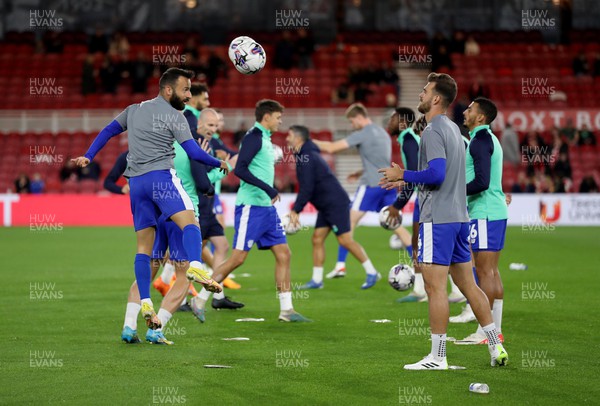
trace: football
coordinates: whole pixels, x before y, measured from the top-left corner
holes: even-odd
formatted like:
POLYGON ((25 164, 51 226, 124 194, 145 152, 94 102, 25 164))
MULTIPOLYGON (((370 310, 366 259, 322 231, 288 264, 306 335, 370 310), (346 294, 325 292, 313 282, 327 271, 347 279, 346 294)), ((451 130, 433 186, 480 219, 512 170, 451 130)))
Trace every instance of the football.
POLYGON ((392 234, 390 237, 389 241, 389 245, 391 249, 395 250, 399 250, 403 248, 405 246, 404 245, 401 240, 396 234, 392 234))
POLYGON ((414 269, 406 264, 397 264, 390 269, 388 279, 389 284, 396 290, 400 291, 404 291, 411 288, 414 284, 415 276, 414 269))
POLYGON ((266 61, 266 54, 262 46, 250 37, 246 36, 241 36, 236 38, 229 44, 228 55, 230 59, 237 71, 243 74, 249 75, 258 73, 265 65, 266 61))
POLYGON ((281 220, 281 225, 283 229, 286 233, 288 235, 292 235, 297 233, 302 228, 301 224, 295 225, 291 225, 289 215, 285 215, 281 220))
POLYGON ((400 221, 396 223, 392 225, 391 226, 388 218, 389 214, 388 207, 386 206, 381 209, 379 213, 379 222, 381 226, 382 227, 387 230, 394 230, 401 226, 402 220, 402 215, 400 212, 400 221))
POLYGON ((275 163, 279 163, 283 161, 284 154, 283 150, 280 146, 273 144, 273 148, 274 158, 275 163))

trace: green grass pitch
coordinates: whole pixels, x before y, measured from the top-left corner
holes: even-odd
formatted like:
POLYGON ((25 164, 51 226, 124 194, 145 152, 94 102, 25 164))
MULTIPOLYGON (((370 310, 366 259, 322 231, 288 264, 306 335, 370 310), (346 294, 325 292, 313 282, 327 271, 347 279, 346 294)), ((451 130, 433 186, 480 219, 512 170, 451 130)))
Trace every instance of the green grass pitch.
MULTIPOLYGON (((306 324, 286 324, 277 322, 279 304, 275 296, 272 253, 253 251, 237 274, 248 273, 252 276, 237 279, 244 288, 226 293, 247 305, 240 311, 207 311, 207 322, 202 325, 189 313, 176 313, 166 333, 175 346, 127 345, 119 342, 127 291, 133 279, 134 232, 129 228, 66 228, 53 233, 32 231, 27 228, 0 229, 2 281, 0 300, 4 322, 2 340, 0 404, 146 405, 151 404, 208 404, 363 405, 432 404, 449 405, 598 404, 600 395, 597 382, 598 360, 598 277, 599 228, 565 228, 527 233, 518 228, 509 228, 501 265, 505 289, 503 330, 510 359, 507 368, 490 368, 487 349, 482 346, 458 346, 448 343, 448 362, 467 369, 451 371, 403 371, 402 364, 415 362, 429 352, 427 304, 397 304, 394 300, 404 294, 393 291, 384 279, 368 292, 359 290, 365 274, 355 259, 349 259, 347 278, 327 281, 324 290, 294 292, 294 307, 315 322, 306 324), (486 382, 490 388, 488 396, 468 392, 470 382, 486 382), (528 263, 528 271, 508 271, 510 262, 528 263), (247 323, 234 322, 241 317, 264 317, 265 322, 247 323), (232 369, 204 369, 203 364, 229 364, 232 369), (250 341, 222 341, 227 337, 249 337, 250 341), (391 319, 392 323, 374 324, 370 319, 391 319)), ((389 234, 381 229, 362 227, 355 234, 382 275, 398 260, 398 253, 388 248, 389 234)), ((292 251, 292 280, 296 286, 309 280, 312 271, 309 230, 288 238, 292 251)), ((477 327, 472 323, 465 325, 449 325, 448 336, 463 338, 477 327)), ((330 236, 325 272, 330 270, 336 259, 336 245, 330 236)), ((459 313, 462 305, 451 305, 451 316, 459 313)), ((138 331, 142 339, 147 330, 141 321, 138 331)), ((161 303, 158 293, 153 290, 154 304, 161 303)))

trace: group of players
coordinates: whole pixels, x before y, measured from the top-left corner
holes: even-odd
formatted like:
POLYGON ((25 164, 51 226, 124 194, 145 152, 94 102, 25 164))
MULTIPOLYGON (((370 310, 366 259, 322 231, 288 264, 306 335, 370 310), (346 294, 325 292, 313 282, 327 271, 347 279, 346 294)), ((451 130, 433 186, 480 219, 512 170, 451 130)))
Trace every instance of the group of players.
MULTIPOLYGON (((299 193, 290 215, 290 223, 299 223, 299 214, 307 203, 312 203, 319 212, 313 236, 313 277, 303 288, 323 288, 324 240, 332 230, 340 243, 337 266, 326 277, 337 278, 345 275, 345 259, 349 251, 359 260, 368 275, 362 289, 371 288, 381 278, 360 244, 353 240, 353 230, 366 212, 389 207, 390 216, 397 221, 413 190, 418 189, 412 240, 409 233, 401 229, 398 233, 413 258, 425 292, 417 281, 412 297, 417 301, 429 300, 432 352, 416 364, 405 365, 405 369, 446 369, 446 331, 449 314, 446 280, 449 271, 480 324, 480 343, 488 345, 492 366, 506 364, 508 357, 501 343, 500 324, 492 314, 502 315, 502 287, 497 269, 499 252, 504 242, 506 215, 496 216, 507 207, 501 188, 502 151, 489 126, 496 114, 495 106, 487 99, 476 99, 465 112, 465 124, 470 130, 471 142, 465 147, 457 126, 444 114, 456 96, 456 82, 447 74, 431 74, 420 96, 419 110, 426 122, 420 137, 413 132, 414 113, 408 109, 398 109, 395 114, 405 169, 391 162, 391 143, 388 133, 371 121, 364 106, 356 104, 347 109, 346 116, 356 131, 344 140, 329 142, 311 140, 308 128, 296 125, 289 128, 287 141, 296 156, 299 193), (354 179, 360 177, 360 185, 351 205, 345 192, 319 152, 335 153, 354 146, 358 147, 364 170, 350 175, 354 179), (471 246, 481 289, 477 285, 474 278, 471 246), (418 253, 410 251, 418 240, 418 253)), ((204 287, 190 302, 193 312, 203 323, 205 305, 211 293, 228 308, 242 307, 223 296, 221 284, 231 272, 243 264, 254 243, 261 249, 270 249, 275 257, 275 276, 280 306, 279 320, 289 322, 311 321, 295 311, 292 302, 290 274, 290 252, 284 231, 274 205, 281 198, 273 186, 275 160, 271 135, 280 127, 283 106, 272 100, 261 100, 256 104, 254 125, 243 138, 238 154, 232 160, 230 152, 209 143, 218 128, 219 114, 210 108, 185 107, 192 98, 191 72, 172 67, 161 76, 157 98, 129 106, 101 131, 84 156, 73 159, 80 166, 87 165, 111 137, 128 130, 129 148, 123 173, 129 180, 128 187, 137 239, 137 252, 134 264, 136 280, 130 289, 122 338, 127 343, 137 342, 137 318, 140 310, 149 328, 145 339, 151 343, 172 344, 161 331, 183 301, 193 280, 204 287), (232 254, 226 260, 227 240, 213 258, 206 252, 204 258, 214 270, 211 277, 202 261, 201 248, 209 237, 224 237, 222 226, 215 217, 213 206, 214 184, 232 170, 241 180, 235 206, 235 231, 232 254), (157 315, 150 298, 150 285, 161 263, 168 255, 177 277, 166 293, 157 315)), ((172 281, 169 273, 159 279, 166 285, 172 281)))

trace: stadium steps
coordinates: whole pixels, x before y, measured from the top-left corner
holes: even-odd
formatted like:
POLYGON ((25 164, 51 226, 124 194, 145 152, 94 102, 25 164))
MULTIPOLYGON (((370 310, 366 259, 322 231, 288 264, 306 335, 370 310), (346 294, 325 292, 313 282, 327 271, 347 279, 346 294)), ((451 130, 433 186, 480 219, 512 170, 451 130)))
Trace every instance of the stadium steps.
POLYGON ((399 75, 401 79, 401 83, 400 106, 410 107, 416 111, 419 102, 418 96, 422 90, 426 82, 426 78, 430 71, 427 69, 419 69, 411 68, 409 64, 401 64, 399 71, 399 75))

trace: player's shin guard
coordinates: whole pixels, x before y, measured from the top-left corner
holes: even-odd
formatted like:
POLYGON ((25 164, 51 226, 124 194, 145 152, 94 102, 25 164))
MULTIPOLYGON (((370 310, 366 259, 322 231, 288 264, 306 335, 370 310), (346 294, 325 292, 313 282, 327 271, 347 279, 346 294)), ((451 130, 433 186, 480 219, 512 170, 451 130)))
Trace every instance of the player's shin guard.
POLYGON ((135 257, 134 266, 134 270, 139 292, 141 300, 150 298, 151 269, 150 264, 150 256, 144 254, 138 253, 135 257))
POLYGON ((199 227, 193 224, 189 224, 183 228, 183 236, 182 240, 184 248, 186 251, 187 257, 190 262, 197 261, 201 261, 202 241, 201 233, 199 227))

